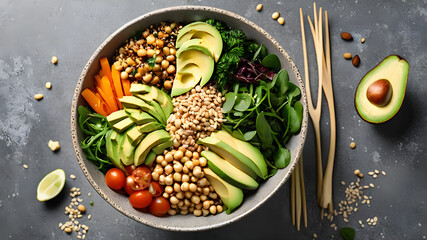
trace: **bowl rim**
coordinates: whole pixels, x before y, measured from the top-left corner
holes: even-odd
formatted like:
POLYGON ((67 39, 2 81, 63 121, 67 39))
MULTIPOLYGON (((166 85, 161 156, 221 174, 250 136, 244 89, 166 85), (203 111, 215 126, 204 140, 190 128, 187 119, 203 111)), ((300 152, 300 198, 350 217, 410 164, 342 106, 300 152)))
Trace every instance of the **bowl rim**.
POLYGON ((182 6, 176 6, 159 9, 146 13, 129 21, 123 25, 106 38, 97 48, 91 56, 81 73, 77 82, 72 99, 71 110, 71 132, 73 147, 78 163, 86 178, 98 194, 108 203, 117 210, 126 216, 136 221, 152 227, 164 230, 186 232, 210 230, 224 226, 239 220, 253 212, 273 196, 287 181, 294 170, 302 154, 307 132, 308 122, 308 108, 305 87, 301 76, 293 60, 280 44, 263 29, 251 21, 233 12, 215 7, 190 5, 184 5, 182 6), (173 11, 181 11, 183 10, 204 11, 228 15, 233 18, 246 24, 250 27, 264 35, 280 52, 287 60, 292 70, 295 74, 301 90, 301 101, 303 105, 303 118, 300 131, 300 141, 298 144, 296 154, 292 159, 287 173, 265 198, 255 204, 252 208, 245 212, 220 223, 205 226, 189 227, 181 227, 169 226, 161 224, 157 224, 138 217, 134 214, 123 209, 105 194, 94 180, 90 174, 83 159, 84 155, 80 146, 77 134, 78 125, 77 110, 78 107, 77 102, 82 89, 83 82, 93 61, 97 58, 102 49, 115 37, 121 32, 132 25, 150 16, 173 11))

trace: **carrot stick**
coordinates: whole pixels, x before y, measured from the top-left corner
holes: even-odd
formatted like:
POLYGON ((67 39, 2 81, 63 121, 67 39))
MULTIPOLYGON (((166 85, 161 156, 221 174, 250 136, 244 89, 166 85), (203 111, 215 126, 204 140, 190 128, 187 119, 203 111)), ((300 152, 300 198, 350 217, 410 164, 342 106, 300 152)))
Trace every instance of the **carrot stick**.
MULTIPOLYGON (((123 92, 121 87, 121 83, 120 85, 115 84, 114 81, 112 74, 112 69, 116 70, 117 74, 118 72, 114 67, 111 69, 107 58, 105 57, 101 58, 100 61, 102 69, 102 74, 103 72, 104 76, 107 76, 111 86, 112 86, 114 95, 116 99, 116 102, 120 109, 122 108, 121 105, 120 101, 117 99, 123 97, 123 92)), ((120 73, 118 76, 120 77, 120 73)))
POLYGON ((112 68, 111 69, 111 74, 113 79, 114 87, 116 91, 116 94, 118 98, 122 98, 123 96, 123 92, 121 80, 120 74, 118 70, 117 71, 114 67, 112 68))
POLYGON ((109 110, 107 105, 101 98, 97 96, 94 92, 87 88, 88 89, 83 90, 82 95, 94 111, 104 116, 108 116, 108 112, 109 110))
POLYGON ((125 96, 132 96, 132 93, 131 95, 130 90, 131 84, 129 79, 123 79, 122 82, 124 93, 125 96))
POLYGON ((101 96, 102 96, 109 107, 113 112, 118 110, 118 105, 117 107, 116 99, 114 95, 113 90, 107 77, 105 76, 101 78, 96 78, 97 93, 98 92, 99 92, 101 96), (102 91, 102 95, 101 93, 102 91))
POLYGON ((106 111, 107 115, 111 114, 112 112, 108 105, 105 101, 103 97, 102 97, 100 93, 96 92, 95 91, 95 95, 100 99, 101 103, 101 105, 105 105, 106 106, 106 110, 108 111, 106 111))

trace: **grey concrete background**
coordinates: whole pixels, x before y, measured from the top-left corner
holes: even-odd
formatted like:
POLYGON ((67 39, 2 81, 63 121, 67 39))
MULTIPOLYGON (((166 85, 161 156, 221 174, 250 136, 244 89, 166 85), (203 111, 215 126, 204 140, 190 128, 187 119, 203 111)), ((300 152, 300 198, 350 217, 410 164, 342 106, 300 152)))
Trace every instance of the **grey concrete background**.
MULTIPOLYGON (((0 239, 76 239, 76 233, 70 236, 59 230, 57 224, 68 220, 63 211, 70 199, 65 191, 57 198, 45 204, 36 201, 36 186, 43 176, 56 168, 63 168, 67 175, 76 174, 77 180, 67 179, 66 188, 77 186, 82 189, 84 201, 93 219, 80 221, 90 226, 86 239, 310 239, 315 232, 322 239, 339 239, 339 233, 329 227, 330 223, 319 218, 320 211, 315 204, 315 152, 313 130, 310 124, 304 153, 309 227, 299 232, 291 225, 289 205, 289 184, 285 185, 273 198, 249 216, 231 225, 208 232, 186 233, 168 232, 151 228, 129 219, 115 210, 98 196, 84 177, 75 159, 70 136, 69 117, 72 94, 80 72, 93 52, 104 39, 119 27, 134 18, 150 11, 173 5, 208 5, 232 11, 258 24, 272 35, 289 53, 299 68, 303 70, 299 16, 299 7, 312 16, 312 1, 262 1, 264 8, 261 13, 254 10, 259 1, 169 1, 165 0, 149 1, 23 1, 1 0, 0 5, 0 183, 0 239), (287 22, 283 27, 271 19, 271 12, 278 10, 287 22), (47 146, 49 139, 60 141, 62 149, 53 154, 47 146), (46 96, 40 103, 32 98, 38 91, 46 96), (49 62, 54 54, 60 59, 56 67, 49 62), (52 90, 43 88, 46 81, 52 81, 52 90), (90 201, 95 202, 93 207, 88 206, 90 201), (30 168, 24 169, 22 164, 27 164, 30 168)), ((387 171, 387 175, 374 180, 366 176, 364 183, 373 182, 377 187, 366 192, 373 197, 371 206, 363 206, 344 223, 341 217, 333 221, 340 227, 353 227, 356 231, 356 239, 426 239, 427 233, 426 207, 427 191, 425 185, 427 181, 427 85, 426 81, 427 61, 427 1, 389 1, 336 0, 316 2, 328 10, 331 33, 333 77, 337 117, 337 146, 334 179, 334 202, 344 199, 344 188, 339 181, 354 182, 353 170, 357 168, 366 173, 375 169, 387 171), (390 54, 399 54, 411 64, 405 100, 399 113, 389 122, 379 125, 369 124, 360 119, 353 106, 353 96, 358 83, 365 73, 390 54), (355 68, 341 56, 347 51, 361 56, 361 66, 355 68), (376 216, 380 219, 377 226, 360 228, 357 220, 376 216), (354 42, 343 42, 338 35, 343 31, 352 32, 354 42), (358 147, 353 150, 347 146, 354 140, 358 147), (366 38, 366 44, 359 43, 362 37, 366 38)), ((327 108, 324 101, 322 122, 324 160, 327 156, 329 133, 327 108)), ((312 82, 316 74, 312 39, 308 36, 312 82)))

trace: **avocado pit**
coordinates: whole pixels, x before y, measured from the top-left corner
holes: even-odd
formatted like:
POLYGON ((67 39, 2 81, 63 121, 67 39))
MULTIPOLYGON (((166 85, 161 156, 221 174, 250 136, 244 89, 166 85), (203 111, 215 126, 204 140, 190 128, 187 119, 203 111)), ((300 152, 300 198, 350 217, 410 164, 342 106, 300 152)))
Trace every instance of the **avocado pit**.
POLYGON ((366 94, 367 99, 373 104, 380 107, 385 106, 389 103, 392 97, 393 92, 392 87, 390 83, 387 79, 379 79, 371 84, 368 88, 366 94))

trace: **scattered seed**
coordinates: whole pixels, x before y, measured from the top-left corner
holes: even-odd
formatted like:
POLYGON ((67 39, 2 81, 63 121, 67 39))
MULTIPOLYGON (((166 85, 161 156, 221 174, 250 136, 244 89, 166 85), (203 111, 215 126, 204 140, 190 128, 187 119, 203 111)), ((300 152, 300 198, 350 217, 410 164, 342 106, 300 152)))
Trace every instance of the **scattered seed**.
POLYGON ((45 86, 47 89, 51 89, 52 85, 51 82, 46 82, 45 86))
POLYGON ((363 38, 361 39, 361 43, 363 43, 367 40, 364 38, 363 38))
POLYGON ((26 164, 24 164, 22 165, 24 169, 27 169, 28 167, 28 165, 26 164))
POLYGON ((53 150, 54 152, 59 150, 60 148, 60 146, 59 141, 55 141, 49 140, 48 145, 52 152, 53 150))
POLYGON ((279 18, 280 14, 279 12, 274 12, 272 15, 272 19, 276 20, 277 19, 279 18))
POLYGON ((261 11, 263 7, 263 4, 258 4, 256 7, 257 12, 258 11, 261 11))
POLYGON ((343 56, 345 59, 351 59, 352 58, 352 54, 350 53, 344 53, 343 56))
POLYGON ((384 171, 380 172, 382 173, 382 175, 386 176, 386 172, 384 171))
POLYGON ((368 185, 372 188, 374 188, 375 187, 373 183, 371 183, 368 185))
POLYGON ((79 206, 78 204, 78 210, 83 213, 87 210, 86 209, 84 205, 80 204, 79 206))
POLYGON ((88 216, 88 220, 90 220, 92 216, 90 213, 88 216))
POLYGON ((359 173, 358 176, 359 178, 363 178, 364 176, 364 174, 363 173, 359 173))
POLYGON ((39 100, 43 99, 43 94, 37 93, 39 94, 35 94, 34 97, 34 99, 39 100))
POLYGON ((354 67, 358 67, 360 63, 360 59, 359 55, 355 55, 352 60, 352 63, 354 67))
POLYGON ((342 185, 346 185, 344 181, 341 181, 341 183, 342 185))
POLYGON ((379 176, 376 174, 375 174, 371 177, 376 178, 379 176))
POLYGON ((360 174, 360 170, 359 169, 355 169, 357 170, 354 170, 354 175, 359 175, 360 174))
POLYGON ((92 196, 91 195, 90 191, 89 193, 88 191, 88 197, 92 196))
POLYGON ((343 218, 343 221, 347 223, 350 221, 346 218, 343 218))
POLYGON ((342 39, 349 41, 352 40, 352 35, 351 34, 347 32, 344 32, 340 34, 342 39))
POLYGON ((350 146, 351 150, 352 149, 356 148, 356 143, 355 142, 351 142, 349 146, 350 146))
POLYGON ((374 170, 375 174, 379 174, 380 173, 379 170, 374 170))
POLYGON ((72 175, 71 173, 70 178, 74 180, 75 178, 76 180, 76 177, 73 173, 72 175))
POLYGON ((67 227, 63 230, 67 233, 71 233, 72 231, 73 230, 69 227, 67 227))
POLYGON ((374 175, 374 172, 370 171, 372 172, 368 172, 368 176, 369 174, 370 176, 374 175))
POLYGON ((55 56, 53 56, 51 60, 51 61, 53 64, 57 64, 58 60, 59 59, 55 56))
POLYGON ((319 236, 315 233, 313 233, 313 238, 317 238, 319 236))
POLYGON ((277 20, 279 24, 284 25, 285 23, 285 21, 283 17, 279 17, 277 20))

